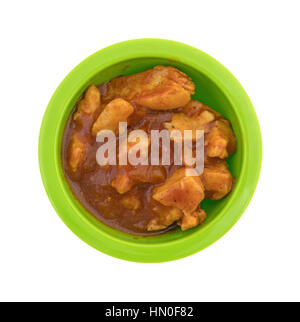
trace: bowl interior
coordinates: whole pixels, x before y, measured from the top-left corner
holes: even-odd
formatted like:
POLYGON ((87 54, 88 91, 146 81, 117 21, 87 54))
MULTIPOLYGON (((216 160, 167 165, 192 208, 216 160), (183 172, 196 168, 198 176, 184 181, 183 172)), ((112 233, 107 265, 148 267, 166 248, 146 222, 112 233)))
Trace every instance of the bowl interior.
MULTIPOLYGON (((196 86, 196 92, 194 98, 206 104, 220 113, 231 122, 235 134, 237 139, 237 152, 228 159, 229 168, 237 183, 239 179, 239 175, 242 167, 243 153, 241 146, 242 134, 238 118, 231 104, 219 87, 210 79, 201 72, 179 61, 156 58, 149 57, 122 61, 122 62, 111 66, 103 70, 96 71, 96 73, 88 79, 82 88, 75 92, 68 105, 60 122, 56 148, 57 162, 61 165, 61 145, 64 128, 69 115, 78 99, 89 84, 99 84, 121 75, 133 74, 153 67, 157 65, 170 65, 178 68, 191 77, 196 86)), ((222 200, 216 201, 208 200, 204 200, 201 205, 208 215, 206 222, 201 226, 183 232, 179 230, 171 231, 165 234, 148 237, 135 236, 124 233, 111 228, 103 224, 86 211, 73 195, 66 181, 61 166, 59 172, 64 190, 66 195, 72 202, 74 207, 78 209, 80 213, 91 225, 115 238, 131 242, 145 244, 155 244, 178 239, 186 237, 202 229, 217 218, 219 212, 231 198, 231 194, 222 200)))

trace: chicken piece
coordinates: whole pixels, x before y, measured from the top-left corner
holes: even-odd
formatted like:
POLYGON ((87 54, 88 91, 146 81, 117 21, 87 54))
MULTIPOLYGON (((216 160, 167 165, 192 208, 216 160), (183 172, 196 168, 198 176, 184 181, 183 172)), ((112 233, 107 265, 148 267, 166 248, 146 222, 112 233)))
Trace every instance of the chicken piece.
POLYGON ((195 117, 199 116, 202 112, 206 111, 211 113, 214 115, 215 119, 218 119, 222 117, 221 114, 220 114, 206 105, 196 100, 191 100, 188 104, 181 108, 180 111, 190 117, 195 117))
POLYGON ((129 165, 129 174, 132 179, 136 182, 139 182, 156 184, 164 182, 166 178, 166 172, 163 166, 153 166, 149 165, 151 166, 144 166, 130 167, 129 165))
POLYGON ((92 127, 92 135, 96 136, 99 131, 104 130, 111 130, 117 134, 119 130, 119 122, 125 122, 130 115, 134 112, 133 106, 122 98, 116 98, 106 105, 105 107, 95 122, 92 127))
MULTIPOLYGON (((137 141, 133 142, 127 142, 127 152, 128 162, 129 164, 132 156, 135 160, 135 158, 140 159, 140 163, 137 164, 139 165, 143 165, 143 161, 145 161, 147 165, 148 162, 149 148, 151 145, 151 141, 150 137, 136 137, 135 140, 137 141)), ((130 131, 129 135, 130 137, 130 133, 134 133, 130 131)), ((119 158, 120 156, 120 150, 119 152, 119 158)))
POLYGON ((180 168, 173 173, 166 181, 165 183, 158 187, 154 187, 152 196, 154 200, 158 201, 162 204, 166 206, 173 206, 183 211, 183 213, 187 215, 193 213, 204 198, 204 187, 199 176, 186 176, 185 168, 180 168))
POLYGON ((199 225, 203 224, 207 217, 205 212, 203 209, 199 209, 189 215, 184 215, 180 221, 178 223, 181 228, 182 231, 192 228, 199 225))
POLYGON ((236 142, 234 134, 230 127, 229 122, 223 119, 221 119, 216 121, 209 134, 208 135, 206 140, 207 144, 207 155, 210 157, 218 157, 222 159, 226 158, 231 154, 235 152, 236 146, 236 142))
POLYGON ((138 166, 134 167, 134 166, 129 165, 127 166, 119 166, 119 173, 116 178, 112 180, 111 185, 113 187, 121 194, 123 194, 131 190, 136 184, 143 183, 150 183, 155 184, 160 183, 164 181, 166 177, 166 173, 164 167, 160 166, 138 166))
POLYGON ((168 227, 169 226, 164 225, 160 223, 159 222, 159 218, 155 218, 153 219, 148 223, 147 227, 147 231, 157 231, 162 230, 168 227))
MULTIPOLYGON (((172 118, 171 122, 167 122, 163 124, 168 130, 171 134, 172 130, 179 130, 181 133, 183 139, 184 136, 184 130, 194 130, 198 129, 200 130, 196 121, 182 113, 174 113, 172 117, 172 118)), ((195 138, 195 132, 193 132, 193 141, 195 138)))
POLYGON ((78 103, 78 107, 76 112, 73 117, 74 121, 79 121, 83 114, 90 115, 91 115, 100 107, 101 101, 100 93, 99 89, 94 85, 91 85, 86 91, 83 99, 78 103))
POLYGON ((171 122, 168 122, 164 123, 165 127, 167 128, 170 133, 174 130, 179 130, 181 133, 183 139, 184 136, 184 130, 192 130, 192 140, 195 141, 196 139, 196 130, 202 130, 206 131, 208 130, 207 126, 210 122, 214 121, 215 117, 214 114, 208 111, 204 111, 199 115, 194 117, 190 117, 186 115, 183 113, 175 113, 173 114, 171 122))
POLYGON ((121 201, 122 206, 130 210, 136 210, 141 207, 141 203, 139 199, 136 195, 132 194, 128 195, 127 195, 122 198, 121 201))
POLYGON ((205 125, 209 123, 210 123, 215 120, 215 115, 211 112, 207 110, 206 110, 202 112, 201 112, 199 116, 196 118, 199 123, 205 125))
POLYGON ((204 168, 203 175, 203 183, 205 187, 207 197, 210 199, 214 200, 218 200, 222 198, 228 194, 231 191, 233 182, 233 178, 231 174, 227 169, 217 168, 204 168))
POLYGON ((134 183, 129 176, 128 173, 124 173, 124 174, 117 176, 116 178, 112 180, 111 185, 112 187, 116 189, 118 193, 123 194, 129 191, 130 191, 134 184, 134 183))
POLYGON ((150 220, 150 221, 147 226, 147 231, 156 231, 164 229, 171 225, 182 217, 182 211, 175 207, 166 207, 162 206, 158 207, 157 206, 152 209, 155 214, 156 212, 156 217, 150 220))
MULTIPOLYGON (((94 114, 100 107, 101 99, 99 90, 96 86, 92 85, 85 91, 84 98, 79 101, 78 105, 77 110, 73 117, 74 121, 82 126, 88 123, 84 123, 84 120, 92 121, 91 117, 95 115, 94 114)), ((86 147, 82 139, 77 135, 79 134, 75 132, 72 136, 69 146, 68 157, 68 162, 70 167, 73 172, 76 172, 78 168, 85 158, 86 154, 86 147)))
POLYGON ((76 133, 72 138, 69 146, 68 161, 70 167, 73 172, 76 172, 79 166, 83 161, 85 157, 85 154, 86 150, 85 145, 82 141, 78 136, 76 133))
POLYGON ((191 97, 195 90, 195 86, 191 79, 187 75, 175 68, 170 66, 157 66, 151 69, 132 75, 119 77, 109 82, 106 87, 106 90, 103 96, 105 101, 109 101, 114 98, 120 97, 155 110, 163 110, 174 109, 185 105, 190 101, 191 97))
POLYGON ((227 166, 226 160, 218 158, 210 158, 206 156, 205 160, 204 161, 204 167, 207 168, 216 168, 224 170, 227 170, 228 168, 228 164, 227 166))
MULTIPOLYGON (((127 160, 127 163, 130 163, 128 159, 128 157, 132 152, 136 155, 138 149, 139 151, 143 153, 143 152, 148 151, 149 153, 149 148, 151 145, 151 141, 150 137, 143 137, 138 136, 131 138, 136 141, 132 142, 128 142, 128 136, 126 141, 119 141, 118 161, 121 157, 123 161, 127 160), (136 146, 138 144, 139 149, 136 146)), ((146 152, 145 155, 141 154, 146 157, 146 152)), ((129 136, 131 132, 129 132, 129 136)))

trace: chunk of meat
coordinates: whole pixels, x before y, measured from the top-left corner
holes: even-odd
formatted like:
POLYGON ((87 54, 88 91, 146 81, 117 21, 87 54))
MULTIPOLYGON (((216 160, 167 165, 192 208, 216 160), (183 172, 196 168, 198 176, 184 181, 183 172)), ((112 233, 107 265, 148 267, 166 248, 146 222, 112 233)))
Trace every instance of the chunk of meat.
MULTIPOLYGON (((131 139, 136 141, 132 142, 128 142, 128 137, 126 141, 119 141, 118 161, 121 157, 123 161, 127 160, 127 163, 130 163, 128 159, 128 156, 132 153, 136 155, 136 154, 138 150, 142 153, 146 151, 149 151, 149 146, 150 148, 151 141, 150 137, 142 137, 136 136, 138 137, 134 137, 131 139)), ((140 152, 139 155, 140 157, 140 152)))
POLYGON ((204 161, 204 167, 207 168, 216 168, 226 170, 228 169, 228 166, 226 160, 218 158, 211 158, 206 156, 205 160, 204 161))
MULTIPOLYGON (((138 137, 134 138, 135 137, 131 138, 136 140, 134 141, 136 142, 127 142, 127 151, 128 163, 130 163, 131 157, 139 159, 140 165, 144 165, 148 163, 149 147, 150 147, 151 141, 150 137, 144 136, 146 137, 138 137)), ((124 153, 124 157, 125 159, 126 155, 122 149, 122 146, 119 152, 119 156, 120 158, 120 153, 124 153)))
MULTIPOLYGON (((83 98, 79 101, 78 105, 77 110, 73 116, 73 119, 76 124, 81 126, 89 124, 93 121, 94 114, 99 110, 101 103, 100 90, 95 86, 91 84, 86 91, 83 98), (84 120, 88 120, 87 124, 84 120)), ((82 137, 79 136, 77 132, 72 134, 72 137, 68 149, 68 162, 70 167, 73 172, 76 172, 81 164, 82 164, 86 156, 86 147, 82 137)))
POLYGON ((223 119, 221 120, 217 120, 211 130, 206 140, 207 148, 207 155, 210 157, 218 157, 222 159, 226 158, 235 151, 236 147, 236 142, 234 134, 230 127, 229 122, 223 119))
POLYGON ((171 225, 182 217, 182 211, 175 207, 169 207, 159 206, 161 207, 155 206, 152 210, 155 214, 156 212, 156 217, 150 220, 150 221, 147 226, 147 231, 156 231, 164 229, 171 225))
POLYGON ((211 113, 214 115, 215 119, 218 119, 222 117, 221 114, 220 114, 206 105, 196 100, 191 100, 190 102, 180 109, 180 111, 190 117, 195 117, 199 116, 202 112, 206 111, 211 113))
POLYGON ((165 181, 166 176, 166 172, 163 166, 133 166, 129 165, 127 166, 119 166, 119 172, 115 179, 112 180, 111 184, 121 195, 131 190, 136 184, 143 183, 148 183, 157 184, 165 181))
POLYGON ((215 120, 215 115, 211 112, 207 110, 204 110, 204 111, 200 113, 200 115, 196 118, 199 123, 205 125, 209 123, 210 123, 215 120))
POLYGON ((82 141, 78 136, 77 134, 74 134, 72 138, 69 146, 68 157, 68 162, 70 167, 73 172, 76 172, 79 166, 83 161, 85 157, 86 150, 85 145, 82 141))
POLYGON ((96 136, 99 131, 104 130, 111 130, 117 134, 119 129, 119 122, 125 122, 130 115, 134 112, 133 106, 128 102, 121 98, 116 98, 107 104, 95 122, 92 127, 92 135, 96 136))
POLYGON ((163 166, 153 166, 149 165, 151 166, 139 166, 133 167, 129 166, 128 172, 130 176, 135 182, 139 182, 156 184, 164 182, 166 178, 166 172, 163 166))
POLYGON ((134 184, 134 183, 129 176, 128 173, 123 173, 125 174, 118 175, 116 178, 112 180, 111 185, 112 187, 116 189, 118 193, 123 194, 129 191, 130 191, 134 184))
POLYGON ((100 92, 98 88, 94 85, 91 85, 86 91, 83 99, 78 103, 78 107, 76 112, 73 117, 74 121, 79 121, 81 117, 85 114, 87 115, 91 115, 100 107, 101 101, 100 92))
POLYGON ((184 136, 184 130, 192 130, 192 140, 195 141, 196 139, 196 130, 201 130, 208 131, 208 129, 207 125, 211 122, 215 120, 215 118, 214 114, 208 111, 204 111, 199 114, 199 115, 194 117, 190 117, 188 116, 183 113, 175 113, 173 114, 171 122, 167 122, 163 124, 168 130, 171 134, 172 130, 179 130, 181 133, 183 139, 184 136))
POLYGON ((218 200, 222 198, 228 194, 231 191, 233 182, 233 178, 231 174, 227 169, 217 168, 204 168, 203 175, 203 181, 205 188, 207 196, 209 199, 218 200))
POLYGON ((187 215, 184 215, 180 221, 178 223, 181 228, 182 231, 184 231, 199 225, 203 224, 207 217, 205 212, 203 209, 199 209, 197 210, 191 214, 187 215))
POLYGON ((153 199, 161 203, 166 206, 173 206, 183 211, 184 214, 191 214, 198 207, 200 203, 204 198, 204 187, 199 176, 186 176, 185 168, 180 168, 173 173, 166 181, 165 183, 160 186, 154 188, 152 195, 153 199))
POLYGON ((121 200, 121 202, 122 206, 130 210, 136 210, 141 207, 141 202, 139 198, 136 195, 132 194, 128 194, 130 195, 125 195, 121 200))
POLYGON ((121 97, 127 100, 132 101, 138 104, 143 105, 156 110, 163 110, 174 109, 185 105, 190 101, 191 97, 195 90, 195 86, 191 79, 187 75, 175 68, 170 66, 157 66, 151 69, 132 75, 119 77, 114 79, 107 84, 103 97, 105 101, 109 101, 114 98, 121 97))

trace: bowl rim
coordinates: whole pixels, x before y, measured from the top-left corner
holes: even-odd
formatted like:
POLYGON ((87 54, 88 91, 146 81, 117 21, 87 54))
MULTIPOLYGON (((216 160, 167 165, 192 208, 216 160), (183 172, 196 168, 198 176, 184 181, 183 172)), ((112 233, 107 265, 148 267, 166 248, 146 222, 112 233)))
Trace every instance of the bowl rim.
POLYGON ((170 40, 153 38, 126 40, 98 51, 87 58, 78 65, 65 77, 52 96, 45 112, 40 130, 38 152, 41 177, 47 194, 52 205, 65 224, 81 239, 91 246, 107 254, 117 258, 137 262, 163 262, 182 258, 198 252, 212 244, 224 235, 239 219, 247 207, 254 193, 260 173, 262 158, 262 139, 258 120, 250 99, 238 81, 223 65, 207 54, 198 49, 182 43, 170 40), (73 201, 66 193, 60 174, 61 164, 57 155, 58 134, 61 127, 61 121, 64 113, 70 102, 73 95, 90 79, 100 71, 120 62, 132 59, 150 57, 177 60, 198 70, 215 83, 227 98, 236 113, 244 143, 241 147, 243 157, 239 181, 230 195, 230 199, 216 217, 202 229, 184 237, 174 240, 155 244, 137 243, 120 239, 103 231, 84 218, 73 201))

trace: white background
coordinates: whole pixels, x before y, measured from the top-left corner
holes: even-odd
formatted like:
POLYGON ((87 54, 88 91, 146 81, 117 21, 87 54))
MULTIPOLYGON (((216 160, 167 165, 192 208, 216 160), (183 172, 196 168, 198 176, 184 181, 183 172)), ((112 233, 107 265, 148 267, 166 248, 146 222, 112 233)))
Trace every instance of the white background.
POLYGON ((2 1, 0 7, 0 53, 1 111, 0 132, 1 136, 0 181, 0 300, 4 301, 89 301, 233 301, 300 300, 300 230, 299 121, 300 63, 299 34, 300 30, 299 1, 178 1, 174 0, 128 1, 53 1, 2 1), (141 264, 122 261, 100 253, 81 241, 64 225, 50 205, 40 179, 37 150, 39 129, 44 111, 53 92, 69 71, 93 52, 119 41, 146 37, 166 38, 184 42, 205 51, 224 64, 239 80, 251 98, 260 120, 264 146, 263 166, 258 187, 250 205, 238 223, 220 240, 202 252, 181 260, 160 264, 141 264))

